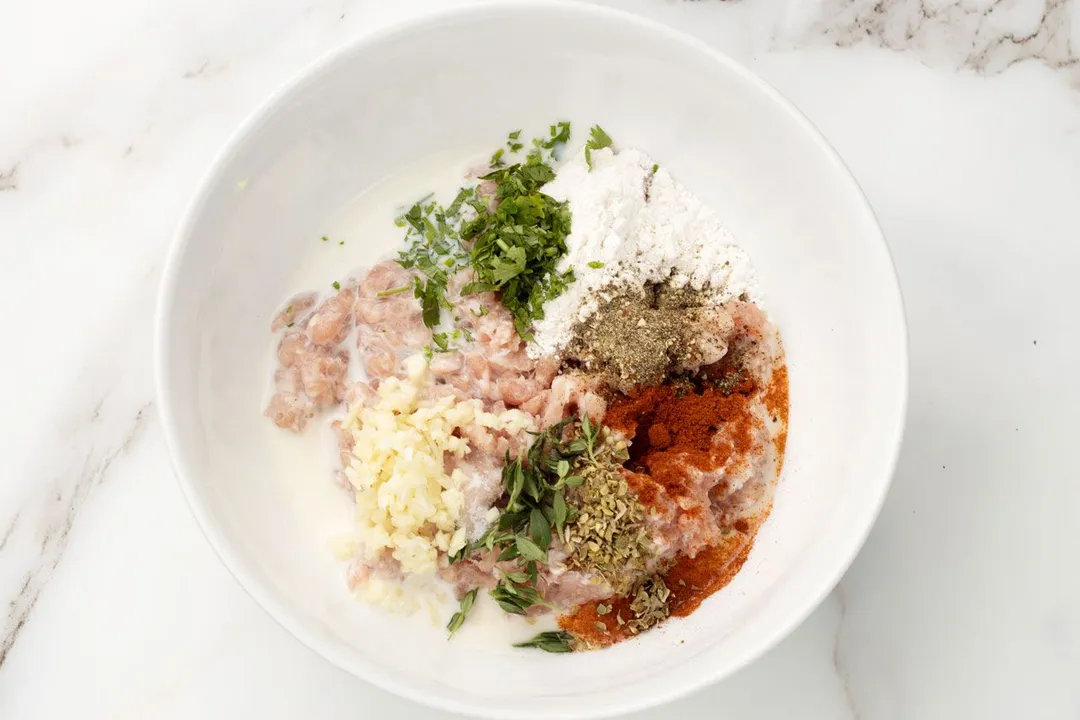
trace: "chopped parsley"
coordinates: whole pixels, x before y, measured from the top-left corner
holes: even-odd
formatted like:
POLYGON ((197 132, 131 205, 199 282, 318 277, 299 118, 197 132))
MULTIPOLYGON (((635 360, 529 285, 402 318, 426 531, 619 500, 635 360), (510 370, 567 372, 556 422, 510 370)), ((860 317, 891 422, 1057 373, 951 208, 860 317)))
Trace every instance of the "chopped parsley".
POLYGON ((562 293, 573 278, 572 271, 558 272, 556 266, 567 251, 566 238, 570 231, 571 217, 568 205, 540 192, 541 187, 555 177, 554 169, 544 159, 539 149, 533 149, 524 162, 497 169, 482 178, 495 181, 498 206, 492 211, 488 203, 478 200, 471 202, 477 216, 464 224, 461 230, 462 240, 471 244, 470 262, 477 274, 478 280, 465 286, 463 294, 498 290, 502 304, 512 313, 516 329, 523 339, 530 339, 529 327, 533 321, 543 317, 543 304, 562 293))
POLYGON ((593 169, 592 158, 591 154, 592 150, 596 150, 613 146, 612 138, 598 125, 591 127, 589 140, 585 143, 585 156, 586 162, 590 171, 593 169))
POLYGON ((659 167, 659 165, 654 163, 651 170, 652 174, 654 174, 658 171, 659 167))
POLYGON ((591 261, 587 263, 588 267, 595 269, 599 269, 604 267, 605 263, 598 261, 591 261))
POLYGON ((511 153, 517 153, 524 147, 523 143, 519 141, 521 129, 510 132, 508 135, 507 146, 511 153))
MULTIPOLYGON (((406 246, 396 261, 406 269, 416 269, 420 274, 413 283, 414 296, 420 300, 424 324, 433 330, 440 324, 442 308, 453 308, 446 295, 449 278, 463 267, 473 267, 478 279, 462 288, 462 294, 495 291, 512 315, 519 334, 528 341, 531 322, 543 317, 543 304, 562 293, 573 278, 573 271, 558 272, 557 264, 567 251, 566 242, 571 219, 568 205, 542 193, 539 189, 556 176, 550 162, 571 136, 570 122, 559 122, 550 126, 548 138, 536 138, 524 161, 506 165, 506 151, 500 147, 490 159, 491 172, 480 179, 494 182, 497 205, 493 210, 491 198, 478 195, 475 187, 462 188, 451 204, 444 208, 427 195, 395 220, 397 226, 406 229, 406 246)), ((507 146, 512 154, 524 148, 519 129, 508 134, 507 146)), ((439 340, 433 340, 436 348, 443 349, 439 340)))
POLYGON ((321 241, 326 242, 330 241, 327 235, 322 235, 321 237, 321 241))
POLYGON ((338 291, 342 288, 341 287, 340 283, 338 281, 334 281, 331 286, 335 289, 334 290, 338 291))
POLYGON ((463 188, 449 208, 443 208, 432 200, 430 195, 417 202, 395 221, 399 226, 406 228, 406 248, 399 253, 397 261, 404 268, 418 270, 422 276, 415 277, 413 286, 414 296, 421 301, 423 323, 429 328, 435 328, 439 323, 442 308, 452 307, 445 296, 449 277, 468 262, 468 255, 461 245, 458 229, 460 222, 459 216, 462 205, 474 196, 474 188, 463 188))

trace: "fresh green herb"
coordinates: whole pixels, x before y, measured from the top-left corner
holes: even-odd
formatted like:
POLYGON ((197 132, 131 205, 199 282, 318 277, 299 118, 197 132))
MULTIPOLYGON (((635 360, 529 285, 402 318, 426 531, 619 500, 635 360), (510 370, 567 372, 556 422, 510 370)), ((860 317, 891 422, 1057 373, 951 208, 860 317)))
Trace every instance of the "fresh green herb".
POLYGON ((451 639, 456 632, 463 624, 474 603, 478 590, 474 589, 464 595, 460 601, 460 608, 451 618, 447 626, 448 633, 448 640, 451 639))
POLYGON ((292 313, 294 309, 294 306, 290 304, 286 309, 286 314, 292 313))
POLYGON ((523 143, 519 142, 519 138, 522 130, 515 130, 508 134, 507 146, 511 153, 516 153, 524 147, 523 143))
POLYGON ((558 491, 554 495, 552 506, 553 508, 554 522, 557 530, 561 535, 568 513, 568 509, 562 492, 558 491))
POLYGON ((492 597, 506 612, 523 615, 530 606, 546 603, 536 587, 539 564, 546 562, 554 535, 564 537, 569 524, 577 519, 579 512, 566 501, 565 489, 580 486, 584 478, 571 474, 572 468, 590 453, 600 453, 596 446, 600 432, 599 427, 583 417, 580 423, 575 423, 577 438, 565 439, 566 429, 576 420, 569 418, 538 433, 526 453, 517 459, 506 458, 502 478, 507 500, 498 520, 478 539, 468 544, 449 559, 453 564, 480 552, 487 553, 497 552, 498 562, 519 562, 519 569, 503 572, 503 578, 491 593, 492 597))
POLYGON ((599 125, 594 125, 590 131, 590 137, 585 146, 585 156, 588 167, 590 171, 593 169, 592 158, 591 154, 592 150, 596 150, 612 146, 613 142, 611 138, 599 125))
POLYGON ((445 296, 449 277, 469 259, 461 245, 457 229, 447 217, 456 216, 471 191, 462 190, 449 210, 444 210, 427 197, 416 203, 399 218, 401 226, 406 228, 406 248, 400 252, 397 261, 404 268, 417 270, 423 276, 414 278, 414 296, 421 301, 422 315, 425 326, 433 328, 438 325, 442 308, 451 306, 445 296))
POLYGON ((286 327, 290 327, 289 328, 293 327, 295 323, 291 322, 287 324, 286 327))
MULTIPOLYGON (((506 149, 498 148, 490 159, 491 172, 481 179, 495 182, 495 197, 479 196, 475 188, 462 188, 448 208, 441 207, 430 195, 415 203, 394 221, 406 231, 406 246, 396 261, 403 267, 418 272, 413 287, 415 297, 420 301, 424 325, 434 330, 440 323, 441 309, 453 307, 446 296, 449 278, 462 268, 472 266, 478 279, 462 288, 462 294, 495 291, 512 315, 519 334, 528 341, 531 322, 543 318, 543 304, 562 293, 573 278, 572 271, 559 272, 555 269, 567 250, 565 241, 570 229, 570 208, 539 191, 555 174, 549 162, 570 137, 570 123, 560 121, 550 127, 549 138, 536 140, 525 161, 506 166, 506 149)), ((523 148, 520 129, 508 134, 507 146, 512 154, 523 148)), ((478 317, 487 313, 486 308, 481 308, 478 317)))
POLYGON ((426 283, 418 277, 414 279, 414 296, 421 301, 422 318, 426 327, 433 328, 438 325, 440 313, 442 294, 445 290, 445 284, 430 278, 426 283))
MULTIPOLYGON (((527 561, 533 561, 542 562, 547 560, 547 551, 541 548, 538 543, 525 536, 518 536, 515 538, 516 548, 519 555, 527 561)), ((538 513, 539 511, 534 509, 532 513, 538 513)), ((541 520, 543 518, 542 512, 540 513, 541 520)), ((550 533, 547 538, 550 542, 550 533)))
POLYGON ((446 217, 451 218, 456 217, 459 213, 462 206, 466 200, 472 197, 474 192, 472 188, 462 188, 457 195, 451 205, 447 207, 445 213, 446 217))
POLYGON ((506 612, 511 614, 524 615, 529 608, 535 605, 547 605, 540 594, 535 588, 528 585, 515 583, 504 578, 489 593, 493 600, 506 612))
POLYGON ((399 287, 384 291, 378 292, 376 297, 388 297, 409 290, 413 286, 405 285, 399 287))
POLYGON ((345 245, 345 241, 343 240, 338 242, 339 246, 343 246, 345 245))
POLYGON ((659 165, 658 164, 654 164, 651 170, 652 174, 654 174, 658 171, 659 167, 659 165))
POLYGON ((322 235, 321 237, 321 241, 326 242, 330 241, 327 235, 322 235))
POLYGON ((340 282, 336 281, 332 282, 332 287, 336 290, 340 290, 341 288, 340 282))
POLYGON ((536 153, 530 153, 526 161, 495 170, 483 178, 496 182, 497 207, 493 210, 485 203, 474 203, 478 215, 461 227, 461 238, 472 243, 470 261, 477 274, 478 280, 465 286, 462 294, 499 290, 501 301, 512 314, 518 334, 530 340, 529 327, 533 321, 543 317, 543 304, 563 292, 573 277, 571 270, 561 273, 556 270, 557 262, 567 253, 566 238, 570 230, 570 213, 568 205, 540 192, 540 187, 555 177, 554 169, 536 153))
POLYGON ((571 124, 567 121, 560 121, 550 126, 549 134, 549 138, 539 143, 539 146, 550 151, 553 156, 556 149, 564 145, 570 140, 571 134, 571 124))
POLYGON ((523 648, 534 648, 553 653, 567 653, 573 651, 573 646, 574 636, 565 631, 550 631, 541 633, 530 640, 525 642, 515 644, 514 647, 523 648))
POLYGON ((588 267, 595 269, 599 269, 605 267, 605 263, 598 261, 590 261, 587 263, 588 267))

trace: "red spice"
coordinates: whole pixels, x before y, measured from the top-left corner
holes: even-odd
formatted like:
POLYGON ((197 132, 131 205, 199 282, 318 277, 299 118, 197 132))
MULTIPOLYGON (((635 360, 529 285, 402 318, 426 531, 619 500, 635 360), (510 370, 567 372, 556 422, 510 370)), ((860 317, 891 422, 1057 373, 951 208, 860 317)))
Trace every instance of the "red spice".
POLYGON ((789 412, 789 378, 786 364, 781 364, 773 370, 769 385, 763 396, 763 401, 766 408, 771 414, 774 421, 782 423, 780 429, 775 440, 775 446, 778 456, 778 473, 782 467, 786 448, 787 428, 787 423, 789 412))
MULTIPOLYGON (((604 420, 605 424, 622 432, 631 440, 631 455, 633 462, 647 470, 647 476, 674 497, 687 494, 687 464, 704 471, 712 470, 722 465, 732 453, 741 454, 748 452, 753 444, 754 417, 751 412, 753 383, 746 391, 726 395, 715 387, 707 387, 698 392, 668 385, 646 388, 631 396, 620 397, 612 403, 604 420), (713 439, 722 425, 730 443, 714 443, 713 439)), ((635 478, 630 484, 638 493, 644 506, 649 507, 656 496, 655 488, 651 493, 643 482, 635 478)))
POLYGON ((664 579, 671 593, 668 603, 672 616, 683 617, 690 615, 708 597, 729 583, 742 567, 753 545, 753 535, 732 534, 718 544, 707 548, 692 558, 680 556, 674 566, 665 574, 664 579))
MULTIPOLYGON (((673 499, 689 493, 688 465, 703 471, 711 471, 727 462, 732 455, 746 455, 754 446, 755 417, 750 410, 759 390, 753 378, 717 366, 706 371, 730 375, 726 394, 714 386, 698 390, 667 385, 644 388, 630 396, 621 396, 612 402, 603 422, 632 440, 630 468, 621 470, 644 507, 658 507, 662 493, 673 499), (713 442, 722 426, 725 441, 713 442)), ((672 616, 687 616, 697 609, 705 599, 728 584, 740 570, 752 548, 756 533, 772 508, 765 508, 755 517, 737 519, 723 540, 698 552, 693 558, 681 554, 663 577, 671 593, 668 603, 672 616)), ((559 619, 559 625, 589 645, 601 648, 631 636, 617 621, 620 614, 625 622, 633 618, 629 598, 615 598, 583 604, 559 619), (600 605, 611 606, 611 612, 601 615, 596 611, 600 605)), ((783 462, 786 441, 789 396, 787 368, 779 362, 759 399, 780 427, 774 442, 779 464, 783 462)), ((699 507, 681 510, 682 518, 704 511, 699 507)))
POLYGON ((652 424, 648 430, 648 437, 650 446, 656 449, 661 450, 669 446, 671 442, 671 434, 667 427, 662 424, 657 422, 652 424))
POLYGON ((620 626, 617 620, 620 616, 625 623, 634 618, 634 613, 630 608, 631 602, 629 598, 621 597, 598 601, 592 601, 578 606, 570 613, 558 618, 559 627, 570 632, 591 647, 603 647, 628 638, 630 635, 625 624, 620 626), (601 615, 596 611, 601 604, 611 608, 610 612, 601 615), (602 623, 605 629, 601 629, 597 623, 602 623))

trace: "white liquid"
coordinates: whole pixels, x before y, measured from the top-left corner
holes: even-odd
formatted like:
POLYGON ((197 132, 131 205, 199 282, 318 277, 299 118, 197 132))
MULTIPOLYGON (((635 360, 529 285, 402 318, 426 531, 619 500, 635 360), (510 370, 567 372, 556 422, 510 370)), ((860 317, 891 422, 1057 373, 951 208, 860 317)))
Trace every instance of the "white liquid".
MULTIPOLYGON (((282 305, 296 293, 314 291, 326 296, 335 292, 331 283, 361 276, 368 268, 400 250, 406 232, 393 221, 417 201, 434 191, 436 200, 445 206, 452 202, 470 169, 484 164, 491 151, 442 153, 422 160, 375 184, 342 210, 326 225, 327 242, 315 237, 310 240, 312 246, 293 275, 288 293, 281 298, 282 305)), ((336 437, 329 425, 341 412, 317 415, 300 436, 278 428, 262 417, 266 447, 281 484, 300 516, 303 529, 316 539, 314 545, 331 557, 342 540, 352 537, 354 505, 347 492, 334 483, 334 472, 340 469, 336 437)), ((484 592, 480 592, 465 625, 455 634, 454 643, 477 648, 503 648, 556 626, 552 615, 533 622, 503 612, 484 592)), ((432 632, 440 632, 458 606, 451 587, 439 580, 440 592, 426 599, 434 606, 434 612, 421 610, 408 619, 433 626, 432 632)), ((363 379, 363 372, 356 357, 354 338, 350 337, 346 345, 350 350, 350 380, 363 379)), ((267 357, 275 358, 280 337, 275 334, 268 343, 267 357)), ((266 399, 273 394, 272 372, 273 360, 268 378, 266 399)), ((341 583, 345 585, 347 561, 340 561, 341 583)))

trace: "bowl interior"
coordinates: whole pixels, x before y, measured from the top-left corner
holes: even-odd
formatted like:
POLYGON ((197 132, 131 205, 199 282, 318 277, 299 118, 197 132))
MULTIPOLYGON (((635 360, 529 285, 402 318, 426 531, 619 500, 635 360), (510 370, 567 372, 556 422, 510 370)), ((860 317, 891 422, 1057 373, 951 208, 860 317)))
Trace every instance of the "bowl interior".
MULTIPOLYGON (((650 23, 587 7, 517 5, 436 16, 337 52, 272 99, 235 137, 201 188, 175 246, 163 289, 159 326, 159 382, 165 428, 185 491, 211 542, 247 589, 285 626, 336 664, 397 693, 449 709, 497 717, 587 716, 620 712, 673 697, 733 671, 779 640, 820 601, 852 559, 875 516, 892 471, 902 423, 906 385, 905 333, 901 302, 891 262, 872 213, 841 162, 804 119, 761 82, 731 62, 650 23), (270 358, 269 318, 293 288, 292 275, 334 215, 377 180, 438 151, 497 146, 510 128, 537 128, 560 118, 573 119, 579 140, 589 124, 600 123, 620 145, 641 147, 718 211, 756 264, 768 306, 786 342, 791 383, 791 411, 787 458, 773 512, 740 575, 692 616, 604 652, 557 656, 446 643, 441 632, 385 616, 351 600, 320 528, 341 521, 344 501, 328 500, 329 479, 283 486, 267 448, 262 411, 270 358)), ((372 261, 390 248, 358 239, 372 261)))

